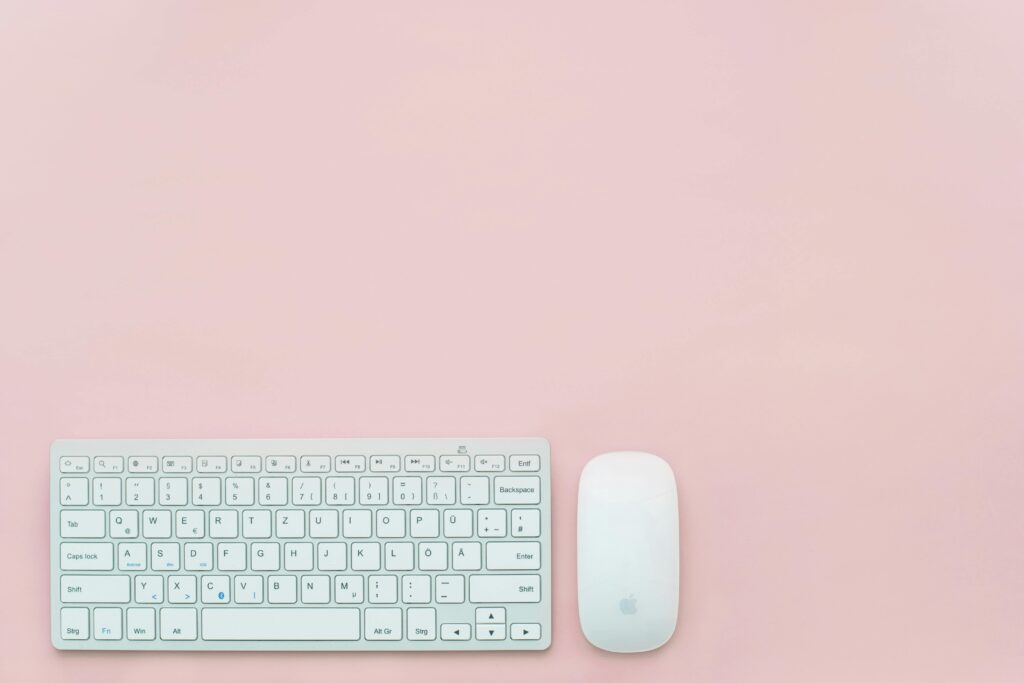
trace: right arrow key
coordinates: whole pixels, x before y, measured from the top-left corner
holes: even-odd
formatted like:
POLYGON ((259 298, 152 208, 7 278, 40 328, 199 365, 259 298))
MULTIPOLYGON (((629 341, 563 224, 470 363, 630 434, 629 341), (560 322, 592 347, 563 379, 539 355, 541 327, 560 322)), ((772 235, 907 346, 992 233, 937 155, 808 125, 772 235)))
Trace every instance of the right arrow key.
POLYGON ((512 640, 539 640, 541 636, 541 625, 538 623, 517 623, 510 625, 510 634, 512 640))

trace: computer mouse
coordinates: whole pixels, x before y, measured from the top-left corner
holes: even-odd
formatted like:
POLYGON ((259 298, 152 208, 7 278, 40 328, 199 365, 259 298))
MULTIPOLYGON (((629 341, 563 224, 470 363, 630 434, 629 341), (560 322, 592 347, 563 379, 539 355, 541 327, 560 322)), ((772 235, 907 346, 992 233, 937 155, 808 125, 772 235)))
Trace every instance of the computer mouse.
POLYGON ((644 652, 660 647, 671 638, 677 623, 679 595, 679 527, 677 490, 672 467, 658 456, 643 452, 614 452, 597 456, 588 462, 580 476, 578 502, 577 545, 578 598, 580 625, 587 639, 596 647, 618 653, 644 652))

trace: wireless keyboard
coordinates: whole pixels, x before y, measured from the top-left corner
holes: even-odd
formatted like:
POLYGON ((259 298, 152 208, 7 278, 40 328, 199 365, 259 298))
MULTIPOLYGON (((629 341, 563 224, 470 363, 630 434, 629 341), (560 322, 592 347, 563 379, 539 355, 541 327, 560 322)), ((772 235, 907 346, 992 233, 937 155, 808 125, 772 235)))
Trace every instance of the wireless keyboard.
POLYGON ((180 440, 57 440, 51 446, 51 613, 53 646, 68 650, 542 650, 551 639, 550 446, 543 438, 425 439, 180 440))

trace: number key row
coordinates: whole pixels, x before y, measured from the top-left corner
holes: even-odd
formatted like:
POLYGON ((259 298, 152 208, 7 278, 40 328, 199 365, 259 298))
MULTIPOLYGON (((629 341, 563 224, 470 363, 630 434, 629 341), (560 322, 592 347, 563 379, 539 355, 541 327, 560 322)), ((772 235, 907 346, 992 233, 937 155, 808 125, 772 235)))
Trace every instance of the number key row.
POLYGON ((158 479, 143 477, 93 477, 62 477, 59 483, 60 504, 66 506, 111 506, 192 505, 205 506, 232 505, 355 505, 448 505, 452 504, 479 505, 496 504, 538 504, 540 500, 540 479, 534 476, 500 477, 491 478, 470 476, 460 478, 443 476, 422 478, 412 476, 376 477, 353 477, 298 477, 285 477, 163 477, 158 479))

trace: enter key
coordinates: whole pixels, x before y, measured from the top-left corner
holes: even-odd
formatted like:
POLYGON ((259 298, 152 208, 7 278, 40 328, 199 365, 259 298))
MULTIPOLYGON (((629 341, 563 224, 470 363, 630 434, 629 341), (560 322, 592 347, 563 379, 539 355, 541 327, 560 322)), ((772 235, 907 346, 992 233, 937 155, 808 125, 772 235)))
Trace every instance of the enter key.
POLYGON ((488 570, 535 570, 540 568, 540 542, 487 542, 486 547, 486 566, 488 570))

